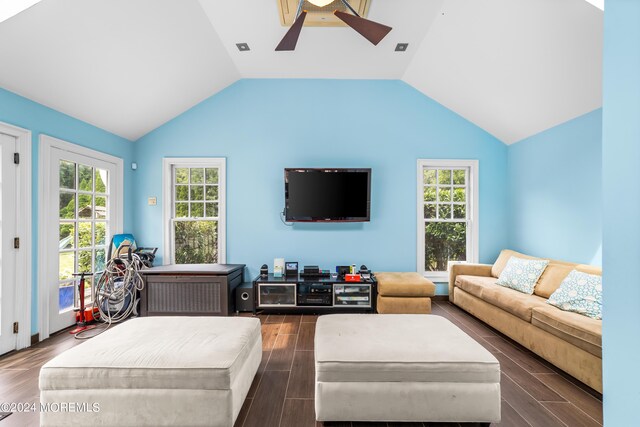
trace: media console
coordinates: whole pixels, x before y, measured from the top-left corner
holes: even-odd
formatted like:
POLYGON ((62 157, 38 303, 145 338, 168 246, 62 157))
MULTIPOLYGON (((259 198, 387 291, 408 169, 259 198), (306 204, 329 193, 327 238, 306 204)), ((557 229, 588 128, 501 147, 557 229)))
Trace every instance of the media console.
POLYGON ((323 277, 303 278, 299 276, 286 277, 274 277, 272 273, 265 277, 259 276, 253 281, 255 299, 254 312, 261 311, 275 313, 316 313, 347 312, 375 313, 376 309, 377 282, 374 277, 358 282, 348 282, 338 277, 323 277))

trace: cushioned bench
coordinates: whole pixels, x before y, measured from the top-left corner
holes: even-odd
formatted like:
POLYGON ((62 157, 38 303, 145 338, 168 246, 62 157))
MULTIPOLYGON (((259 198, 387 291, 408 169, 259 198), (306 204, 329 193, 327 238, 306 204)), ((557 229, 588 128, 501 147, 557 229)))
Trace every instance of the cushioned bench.
POLYGON ((61 354, 44 365, 40 372, 41 402, 47 404, 73 402, 93 409, 73 412, 41 412, 41 426, 82 425, 164 426, 168 425, 211 426, 233 426, 262 358, 260 323, 258 319, 235 317, 149 317, 129 320, 61 354), (98 405, 98 411, 93 410, 94 404, 98 405))
POLYGON ((316 387, 315 400, 316 417, 318 421, 456 422, 496 422, 500 420, 500 364, 491 353, 446 319, 433 315, 399 315, 337 314, 322 316, 317 321, 315 340, 316 387))
POLYGON ((431 297, 435 295, 435 287, 434 283, 415 272, 379 272, 375 274, 378 283, 377 312, 383 314, 427 314, 431 313, 431 297))

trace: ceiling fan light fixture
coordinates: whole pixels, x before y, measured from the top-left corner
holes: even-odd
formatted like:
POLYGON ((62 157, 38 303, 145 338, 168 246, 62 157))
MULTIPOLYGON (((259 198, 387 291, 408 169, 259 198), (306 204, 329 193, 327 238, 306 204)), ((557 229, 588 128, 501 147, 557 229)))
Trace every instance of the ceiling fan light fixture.
POLYGON ((335 0, 306 0, 310 3, 318 7, 322 7, 326 6, 334 1, 335 0))

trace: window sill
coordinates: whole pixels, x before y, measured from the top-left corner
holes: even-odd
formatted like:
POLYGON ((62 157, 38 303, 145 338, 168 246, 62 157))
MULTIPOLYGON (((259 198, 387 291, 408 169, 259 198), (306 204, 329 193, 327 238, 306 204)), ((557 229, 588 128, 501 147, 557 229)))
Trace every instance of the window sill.
POLYGON ((427 272, 423 273, 423 277, 435 283, 448 283, 449 279, 449 275, 447 271, 443 272, 427 272))

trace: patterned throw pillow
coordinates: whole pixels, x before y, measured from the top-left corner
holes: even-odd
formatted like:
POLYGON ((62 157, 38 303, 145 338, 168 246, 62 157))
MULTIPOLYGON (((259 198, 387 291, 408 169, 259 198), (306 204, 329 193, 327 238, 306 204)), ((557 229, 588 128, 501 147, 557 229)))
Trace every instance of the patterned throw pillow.
POLYGON ((548 298, 548 303, 561 309, 561 310, 575 312, 598 320, 602 320, 602 281, 601 276, 584 273, 573 269, 560 285, 558 289, 548 298))
POLYGON ((504 269, 500 275, 496 284, 529 294, 533 294, 535 286, 539 278, 547 266, 549 262, 548 260, 534 260, 524 259, 512 256, 508 261, 504 269))

